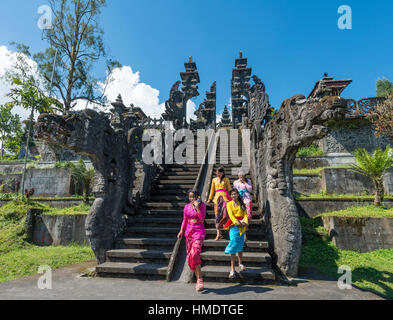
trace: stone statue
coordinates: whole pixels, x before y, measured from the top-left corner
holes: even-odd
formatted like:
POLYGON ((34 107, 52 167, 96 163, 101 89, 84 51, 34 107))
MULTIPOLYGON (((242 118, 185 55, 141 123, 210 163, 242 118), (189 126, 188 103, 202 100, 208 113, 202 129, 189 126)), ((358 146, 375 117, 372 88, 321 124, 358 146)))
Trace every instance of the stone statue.
POLYGON ((179 128, 183 125, 182 120, 183 122, 183 116, 184 112, 183 107, 184 93, 179 90, 180 81, 178 81, 171 87, 169 99, 165 103, 165 113, 161 116, 167 121, 172 121, 175 128, 179 128))
MULTIPOLYGON (((255 173, 260 187, 259 191, 265 214, 265 219, 270 245, 274 262, 286 276, 296 276, 301 250, 301 227, 298 213, 293 195, 293 183, 292 168, 298 148, 310 145, 314 140, 324 137, 328 131, 327 122, 342 119, 345 115, 347 101, 339 97, 326 97, 318 101, 306 100, 303 95, 296 95, 291 98, 284 100, 279 111, 271 121, 267 122, 263 129, 252 127, 260 132, 252 134, 252 139, 258 139, 253 144, 256 154, 255 173)), ((262 120, 259 119, 259 126, 262 120)))
POLYGON ((88 109, 67 115, 41 114, 34 128, 36 137, 59 146, 70 149, 83 156, 89 157, 96 171, 93 193, 96 197, 86 221, 86 232, 97 260, 99 264, 105 262, 106 258, 105 254, 107 250, 113 249, 116 237, 123 232, 126 222, 126 213, 131 213, 132 201, 132 183, 134 179, 136 146, 141 143, 143 132, 141 127, 131 128, 134 115, 127 112, 120 97, 113 105, 111 120, 107 113, 101 113, 88 109))
POLYGON ((190 56, 188 62, 184 63, 185 69, 186 71, 180 73, 182 86, 181 91, 179 89, 180 81, 178 81, 172 86, 169 99, 165 103, 165 113, 161 114, 165 121, 172 121, 175 129, 186 128, 187 126, 187 104, 188 100, 199 95, 198 90, 198 83, 200 83, 199 73, 198 73, 196 64, 190 56))

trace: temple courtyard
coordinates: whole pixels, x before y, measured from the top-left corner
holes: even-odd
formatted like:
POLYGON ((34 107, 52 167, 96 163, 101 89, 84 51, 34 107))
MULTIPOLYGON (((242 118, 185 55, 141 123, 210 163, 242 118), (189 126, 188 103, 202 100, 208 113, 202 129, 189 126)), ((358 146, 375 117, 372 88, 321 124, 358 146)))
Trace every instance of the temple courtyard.
POLYGON ((95 261, 87 262, 54 270, 52 274, 52 289, 38 289, 38 279, 43 275, 35 275, 0 284, 0 300, 129 300, 249 300, 377 300, 383 300, 378 295, 355 288, 344 290, 338 288, 337 281, 311 269, 300 269, 299 277, 292 281, 296 284, 291 286, 279 285, 248 285, 221 283, 207 283, 203 292, 199 293, 195 292, 194 285, 180 282, 182 281, 167 282, 163 280, 157 281, 114 278, 88 277, 82 276, 91 268, 95 266, 95 261))

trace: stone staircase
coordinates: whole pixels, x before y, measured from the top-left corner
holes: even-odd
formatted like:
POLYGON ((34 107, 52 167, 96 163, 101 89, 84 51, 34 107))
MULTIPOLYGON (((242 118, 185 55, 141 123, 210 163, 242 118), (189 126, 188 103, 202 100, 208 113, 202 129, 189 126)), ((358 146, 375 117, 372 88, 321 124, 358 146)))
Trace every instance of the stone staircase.
MULTIPOLYGON (((243 263, 248 270, 240 272, 238 267, 236 267, 237 275, 237 281, 248 282, 257 282, 269 280, 275 280, 275 274, 272 268, 271 262, 271 258, 268 252, 268 243, 265 236, 265 229, 263 223, 261 210, 255 200, 254 194, 253 205, 253 218, 247 232, 247 240, 243 255, 243 263)), ((205 281, 217 281, 224 282, 231 281, 228 279, 230 268, 230 255, 224 255, 225 248, 229 242, 229 236, 227 231, 222 230, 223 240, 214 241, 216 236, 214 206, 208 206, 205 223, 206 231, 206 237, 203 245, 202 254, 202 270, 205 281)), ((225 154, 221 159, 219 145, 216 152, 216 163, 213 169, 213 177, 216 177, 215 172, 220 166, 224 167, 226 176, 229 178, 232 186, 234 181, 238 179, 237 175, 232 175, 231 170, 237 166, 230 164, 230 159, 225 154), (229 162, 229 164, 220 164, 229 162)), ((243 151, 240 138, 238 149, 243 151)))
MULTIPOLYGON (((200 164, 173 165, 167 165, 164 171, 155 182, 153 188, 150 199, 143 204, 137 215, 129 217, 127 230, 116 242, 116 248, 107 252, 107 261, 95 268, 99 276, 122 277, 140 277, 144 279, 166 279, 169 269, 168 265, 176 243, 183 216, 183 209, 188 201, 187 191, 193 188, 199 172, 200 164)), ((195 156, 199 152, 204 152, 204 150, 196 150, 195 156)))

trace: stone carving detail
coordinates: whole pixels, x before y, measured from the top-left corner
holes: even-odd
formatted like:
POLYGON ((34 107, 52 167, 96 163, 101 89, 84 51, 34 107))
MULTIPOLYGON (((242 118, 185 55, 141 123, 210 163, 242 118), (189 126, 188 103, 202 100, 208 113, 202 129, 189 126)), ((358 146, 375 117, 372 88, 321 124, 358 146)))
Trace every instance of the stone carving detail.
POLYGON ((35 127, 35 137, 59 146, 70 149, 83 156, 89 157, 96 171, 95 181, 93 189, 96 198, 86 221, 86 233, 89 239, 98 263, 104 263, 106 258, 105 252, 113 248, 115 239, 124 229, 126 220, 125 213, 129 213, 132 206, 130 197, 134 173, 135 155, 138 150, 134 147, 142 142, 143 127, 132 128, 131 124, 134 120, 135 115, 128 113, 122 101, 120 95, 113 106, 111 115, 87 109, 83 111, 70 113, 69 115, 41 114, 35 127))
POLYGON ((192 61, 192 57, 190 57, 188 62, 184 63, 186 72, 181 72, 180 75, 182 79, 182 85, 181 92, 179 89, 180 81, 177 81, 171 88, 169 100, 165 101, 165 113, 161 114, 165 121, 172 121, 175 129, 183 128, 187 127, 186 115, 187 109, 187 103, 190 99, 199 95, 198 90, 197 84, 200 82, 199 75, 197 71, 196 63, 192 61))
POLYGON ((243 116, 247 117, 248 115, 249 94, 251 74, 252 70, 247 67, 247 58, 243 58, 242 52, 239 53, 239 58, 235 60, 235 67, 232 72, 231 89, 232 118, 232 122, 233 128, 238 128, 242 124, 242 120, 243 116))
POLYGON ((269 237, 273 260, 284 274, 288 276, 296 276, 301 248, 301 228, 298 213, 293 196, 293 183, 292 168, 298 148, 309 145, 315 140, 321 138, 328 133, 327 121, 342 119, 345 113, 346 101, 338 97, 325 97, 318 101, 306 100, 303 95, 296 95, 284 101, 279 111, 272 120, 265 125, 263 134, 253 136, 256 155, 256 171, 257 183, 260 187, 261 199, 265 214, 265 220, 269 237))
POLYGON ((271 113, 271 109, 269 101, 269 97, 265 90, 265 86, 261 79, 254 75, 253 78, 255 84, 251 88, 249 92, 250 101, 249 106, 249 112, 248 117, 250 121, 259 120, 265 121, 269 117, 271 113))
POLYGON ((194 112, 197 117, 197 121, 192 120, 190 121, 191 129, 195 130, 200 129, 216 129, 216 82, 215 80, 211 87, 210 91, 206 92, 206 99, 200 104, 199 108, 194 112))
POLYGON ((177 81, 172 87, 170 91, 170 95, 169 99, 165 103, 165 109, 166 107, 165 113, 161 116, 167 121, 172 121, 175 128, 179 128, 183 125, 184 105, 184 93, 179 90, 180 81, 177 81))

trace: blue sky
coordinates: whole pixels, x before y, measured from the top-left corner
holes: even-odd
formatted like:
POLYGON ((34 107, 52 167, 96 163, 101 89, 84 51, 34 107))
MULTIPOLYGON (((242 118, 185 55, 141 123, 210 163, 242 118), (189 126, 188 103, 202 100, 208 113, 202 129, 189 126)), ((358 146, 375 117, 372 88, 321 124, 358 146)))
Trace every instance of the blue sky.
MULTIPOLYGON (((239 51, 242 50, 253 70, 265 83, 272 106, 279 107, 283 99, 298 93, 307 95, 325 71, 335 78, 353 78, 353 83, 343 93, 344 97, 357 99, 375 95, 375 83, 378 78, 385 77, 393 81, 393 43, 392 39, 393 25, 393 1, 386 0, 364 1, 332 0, 326 1, 242 0, 200 0, 196 1, 178 0, 108 0, 108 6, 104 9, 101 20, 105 33, 105 41, 111 55, 125 65, 131 66, 133 70, 140 72, 140 81, 160 91, 160 104, 167 99, 171 85, 179 79, 179 72, 184 70, 183 64, 191 54, 197 64, 201 79, 200 96, 193 100, 198 106, 213 81, 217 79, 217 109, 221 112, 225 104, 229 104, 231 71, 239 51), (341 30, 336 26, 339 16, 337 12, 339 5, 349 5, 352 9, 352 30, 341 30)), ((44 49, 46 45, 36 24, 38 17, 37 9, 46 0, 0 0, 0 47, 12 41, 22 42, 31 46, 33 52, 44 49)), ((103 66, 97 66, 95 73, 101 77, 104 73, 103 66)))

